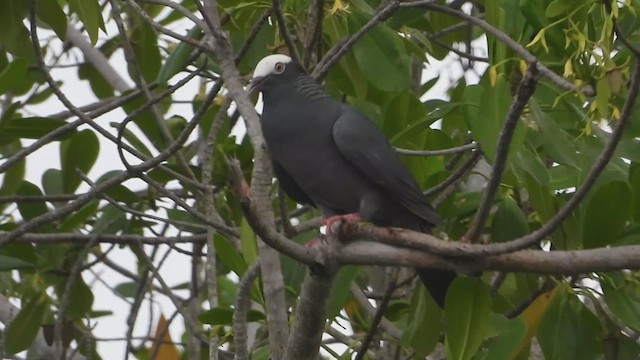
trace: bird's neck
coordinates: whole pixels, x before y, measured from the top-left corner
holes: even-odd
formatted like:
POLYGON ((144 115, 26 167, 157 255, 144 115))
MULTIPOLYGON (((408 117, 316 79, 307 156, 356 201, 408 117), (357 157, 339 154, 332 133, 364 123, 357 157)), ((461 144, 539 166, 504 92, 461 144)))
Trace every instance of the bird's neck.
POLYGON ((310 101, 325 99, 330 98, 330 97, 318 83, 312 78, 305 74, 299 76, 296 80, 295 86, 297 91, 306 99, 310 101))

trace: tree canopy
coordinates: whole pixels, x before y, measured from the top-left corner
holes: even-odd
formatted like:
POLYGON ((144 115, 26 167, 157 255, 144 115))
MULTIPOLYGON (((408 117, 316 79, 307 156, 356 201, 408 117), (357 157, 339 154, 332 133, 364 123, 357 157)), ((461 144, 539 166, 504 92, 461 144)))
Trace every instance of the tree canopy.
POLYGON ((317 359, 403 359, 636 359, 640 353, 640 119, 636 102, 640 85, 640 3, 633 1, 523 0, 468 1, 464 0, 272 0, 4 0, 0 2, 0 313, 4 356, 28 351, 34 358, 115 358, 102 344, 120 338, 129 356, 141 359, 317 359), (255 107, 258 99, 243 90, 258 60, 271 53, 288 53, 337 98, 361 110, 379 126, 402 157, 445 223, 430 235, 357 223, 339 224, 334 235, 324 239, 318 210, 297 204, 277 190, 255 107), (411 266, 453 269, 459 273, 441 310, 415 279, 411 266), (143 339, 133 333, 142 308, 154 306, 157 298, 168 299, 174 307, 153 315, 143 339), (109 340, 93 335, 93 326, 116 312, 128 313, 128 319, 109 340), (107 309, 94 306, 99 281, 128 304, 107 309), (163 275, 177 265, 190 267, 181 284, 168 283, 163 275), (74 71, 91 92, 78 91, 62 72, 74 71), (112 255, 117 251, 130 253, 137 263, 125 265, 112 255), (125 276, 125 282, 105 279, 96 268, 125 276), (27 179, 27 169, 42 169, 41 180, 27 179), (167 331, 173 322, 184 324, 184 335, 167 331), (35 159, 43 152, 60 158, 47 163, 35 159), (432 70, 435 62, 449 68, 440 77, 432 70), (315 247, 303 245, 321 236, 315 247), (436 83, 444 96, 434 97, 436 83))

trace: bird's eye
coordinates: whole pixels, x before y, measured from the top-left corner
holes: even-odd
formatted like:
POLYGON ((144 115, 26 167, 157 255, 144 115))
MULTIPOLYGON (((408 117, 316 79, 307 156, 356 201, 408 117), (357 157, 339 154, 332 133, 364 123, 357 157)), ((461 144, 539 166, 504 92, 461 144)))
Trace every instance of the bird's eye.
POLYGON ((274 67, 274 71, 276 74, 280 74, 280 73, 284 72, 285 68, 286 67, 284 63, 280 62, 277 62, 274 67))

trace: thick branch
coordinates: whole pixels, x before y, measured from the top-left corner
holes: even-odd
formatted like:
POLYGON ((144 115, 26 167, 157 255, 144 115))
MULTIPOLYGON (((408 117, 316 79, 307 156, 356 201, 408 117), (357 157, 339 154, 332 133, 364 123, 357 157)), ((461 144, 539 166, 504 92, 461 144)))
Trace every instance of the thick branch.
POLYGON ((502 271, 557 275, 569 275, 573 274, 630 269, 640 269, 640 245, 627 246, 575 251, 558 251, 524 250, 502 255, 452 260, 445 260, 429 253, 415 250, 366 241, 357 241, 344 246, 336 255, 336 259, 340 265, 361 265, 421 267, 447 269, 454 267, 458 270, 471 273, 485 271, 502 271))
POLYGON ((313 274, 308 272, 302 286, 300 298, 297 309, 294 324, 291 330, 286 351, 283 360, 313 359, 317 358, 325 326, 327 315, 327 306, 332 288, 335 273, 333 269, 324 269, 328 270, 317 274, 313 274))
POLYGON ((253 263, 247 270, 240 280, 237 290, 234 308, 233 319, 234 340, 235 352, 235 360, 248 360, 247 341, 247 314, 250 307, 250 292, 253 283, 260 274, 260 263, 253 263))

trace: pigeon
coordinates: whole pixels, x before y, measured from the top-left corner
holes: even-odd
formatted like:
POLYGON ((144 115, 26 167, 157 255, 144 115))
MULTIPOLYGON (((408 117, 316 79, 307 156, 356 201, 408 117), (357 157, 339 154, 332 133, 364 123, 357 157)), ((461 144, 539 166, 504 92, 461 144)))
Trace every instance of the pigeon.
MULTIPOLYGON (((261 92, 263 96, 263 110, 261 116, 261 125, 279 185, 290 198, 301 204, 308 204, 320 210, 328 230, 336 220, 354 221, 361 220, 382 227, 397 227, 428 233, 435 226, 443 223, 425 197, 409 170, 399 158, 385 136, 373 122, 357 110, 333 98, 312 78, 306 74, 302 66, 284 54, 274 54, 264 58, 257 64, 247 90, 261 92)), ((447 289, 456 276, 454 271, 418 268, 417 272, 422 282, 438 305, 443 308, 447 289)))

